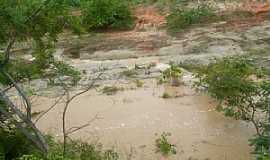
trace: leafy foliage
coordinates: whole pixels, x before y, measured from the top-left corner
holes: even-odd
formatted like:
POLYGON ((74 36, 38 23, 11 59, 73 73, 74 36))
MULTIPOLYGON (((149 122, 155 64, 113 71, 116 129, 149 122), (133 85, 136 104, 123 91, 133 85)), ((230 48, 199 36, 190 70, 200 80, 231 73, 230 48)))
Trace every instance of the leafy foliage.
POLYGON ((170 68, 166 69, 163 73, 164 78, 166 79, 173 78, 171 77, 176 78, 177 78, 181 77, 182 73, 182 71, 180 67, 178 67, 178 65, 171 63, 170 66, 170 68))
POLYGON ((62 76, 67 76, 71 78, 71 85, 76 85, 79 81, 81 78, 81 73, 79 71, 75 70, 75 68, 71 66, 70 66, 65 63, 61 61, 57 61, 53 63, 54 65, 55 72, 52 73, 55 74, 61 77, 62 76))
POLYGON ((83 22, 86 27, 90 30, 92 29, 96 30, 97 29, 118 28, 123 29, 127 28, 131 28, 133 25, 133 19, 131 11, 127 2, 128 1, 122 0, 90 0, 82 3, 82 12, 83 22))
POLYGON ((167 21, 168 29, 170 32, 176 32, 186 28, 194 24, 198 24, 205 21, 207 19, 205 18, 210 19, 215 15, 211 8, 207 5, 200 5, 196 8, 188 9, 184 10, 177 8, 173 8, 170 15, 166 17, 167 21))
POLYGON ((165 82, 169 82, 174 86, 178 86, 180 83, 180 79, 182 75, 182 71, 180 67, 177 65, 173 63, 171 63, 170 66, 170 68, 166 69, 162 74, 162 79, 163 77, 162 81, 165 82))
POLYGON ((71 6, 75 7, 79 7, 80 6, 81 0, 68 0, 68 4, 71 6))
POLYGON ((214 63, 209 64, 208 66, 204 68, 197 74, 197 78, 200 78, 196 85, 202 87, 206 88, 210 95, 215 98, 220 102, 217 109, 222 112, 227 116, 246 121, 252 123, 256 130, 257 134, 252 141, 251 145, 255 146, 255 154, 259 154, 259 158, 261 159, 267 155, 269 156, 270 140, 270 82, 268 79, 269 77, 261 75, 258 78, 258 69, 254 67, 251 61, 244 57, 238 57, 234 58, 227 58, 220 60, 218 60, 214 63))
POLYGON ((101 144, 89 144, 84 142, 78 141, 73 141, 68 144, 68 151, 67 155, 63 156, 62 147, 63 144, 54 140, 51 136, 47 136, 47 140, 50 147, 50 149, 46 157, 36 150, 33 145, 26 140, 23 135, 16 131, 12 129, 9 133, 0 131, 0 136, 1 134, 0 141, 0 155, 5 159, 10 160, 14 159, 23 160, 76 160, 119 160, 119 154, 112 149, 104 150, 101 144))
POLYGON ((176 154, 176 146, 170 143, 167 138, 168 136, 172 136, 171 135, 170 133, 166 133, 164 132, 160 135, 162 136, 157 139, 156 140, 156 146, 157 150, 156 151, 161 153, 162 155, 166 157, 170 155, 171 154, 176 154))
POLYGON ((0 128, 0 156, 1 154, 3 158, 8 160, 15 159, 18 157, 22 156, 24 154, 34 153, 35 149, 27 139, 25 139, 24 135, 11 128, 4 128, 6 129, 0 128))
MULTIPOLYGON (((78 19, 72 16, 70 6, 66 0, 23 0, 25 1, 17 0, 0 0, 0 45, 6 45, 6 50, 0 54, 0 80, 1 86, 5 86, 26 80, 30 80, 36 78, 42 78, 52 73, 56 75, 60 74, 75 77, 73 81, 78 82, 78 73, 72 70, 72 67, 68 67, 66 64, 55 61, 53 55, 54 49, 53 51, 54 45, 57 40, 57 35, 66 29, 71 29, 78 33, 80 32, 79 22, 77 22, 78 19), (14 56, 9 52, 14 45, 22 41, 26 41, 33 45, 30 47, 33 57, 33 61, 20 59, 14 56), (9 74, 16 82, 12 82, 8 75, 9 74)), ((3 143, 0 150, 4 149, 5 159, 13 159, 13 157, 9 158, 9 151, 11 156, 20 156, 16 153, 25 154, 24 151, 32 148, 24 147, 30 144, 25 137, 20 134, 21 138, 17 136, 18 131, 15 128, 14 121, 9 114, 17 114, 9 110, 7 105, 6 111, 11 113, 6 114, 7 117, 3 117, 0 128, 1 134, 5 134, 7 136, 1 136, 1 143, 3 143), (13 150, 6 150, 11 146, 13 150), (16 144, 14 146, 9 144, 16 144)), ((32 133, 35 129, 34 127, 28 128, 28 121, 22 128, 26 129, 29 133, 28 137, 31 137, 32 133)), ((1 109, 3 109, 6 105, 0 105, 1 109)), ((20 119, 14 115, 19 122, 20 119)), ((21 121, 26 121, 22 117, 21 121)), ((44 151, 46 150, 44 146, 44 151)))
MULTIPOLYGON (((50 62, 49 60, 43 61, 35 60, 31 62, 25 60, 19 59, 14 59, 16 60, 11 60, 11 62, 3 68, 15 79, 13 80, 21 82, 28 81, 39 78, 46 78, 53 79, 57 77, 65 76, 70 78, 70 82, 74 85, 78 83, 78 81, 82 78, 79 76, 81 76, 80 72, 76 70, 72 67, 65 63, 60 61, 56 61, 52 59, 50 62)), ((10 85, 11 81, 6 77, 1 74, 0 75, 0 83, 4 85, 10 85)))
POLYGON ((172 97, 169 93, 165 92, 164 92, 162 96, 162 98, 167 99, 172 97))
POLYGON ((71 22, 73 17, 69 14, 70 8, 68 4, 65 0, 49 0, 45 1, 39 0, 26 0, 22 1, 18 0, 0 0, 0 21, 2 22, 0 25, 0 33, 1 37, 0 42, 4 43, 8 41, 10 37, 16 36, 16 39, 23 40, 28 38, 32 38, 38 42, 42 42, 41 38, 46 35, 52 40, 56 40, 57 34, 63 31, 64 28, 72 26, 71 22))
MULTIPOLYGON (((42 77, 48 69, 50 69, 53 65, 57 65, 54 60, 53 55, 54 50, 52 49, 57 39, 57 34, 62 32, 64 29, 69 28, 73 30, 77 33, 81 32, 77 18, 70 15, 71 8, 68 1, 58 0, 49 0, 45 1, 39 0, 27 0, 23 1, 17 0, 0 0, 0 19, 2 23, 0 25, 0 43, 4 44, 11 41, 13 38, 15 41, 26 40, 32 40, 33 42, 32 55, 35 59, 32 61, 28 61, 16 58, 12 58, 9 63, 2 68, 12 76, 16 81, 25 79, 30 80, 35 78, 42 77)), ((8 79, 2 75, 0 75, 0 83, 4 85, 9 85, 10 83, 8 79)), ((2 53, 0 57, 0 62, 5 61, 2 53)))
POLYGON ((252 147, 253 145, 255 149, 254 150, 254 154, 258 155, 257 156, 257 159, 260 160, 268 160, 270 157, 269 149, 270 143, 270 138, 269 129, 267 130, 265 134, 260 136, 256 136, 250 140, 252 147))

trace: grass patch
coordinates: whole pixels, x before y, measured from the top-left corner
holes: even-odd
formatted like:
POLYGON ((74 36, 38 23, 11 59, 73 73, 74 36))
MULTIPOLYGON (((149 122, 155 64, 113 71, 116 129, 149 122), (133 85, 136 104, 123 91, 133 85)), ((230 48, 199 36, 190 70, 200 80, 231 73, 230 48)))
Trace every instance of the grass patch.
POLYGON ((123 88, 121 88, 114 86, 106 86, 102 89, 102 93, 108 95, 114 95, 119 91, 123 90, 123 88))
POLYGON ((124 71, 123 71, 119 74, 121 75, 129 78, 133 78, 138 74, 136 70, 134 69, 129 69, 124 71))
POLYGON ((169 93, 165 92, 164 92, 162 96, 162 98, 167 99, 172 98, 172 97, 169 93))
POLYGON ((143 87, 144 83, 142 80, 138 80, 137 78, 134 82, 138 88, 139 88, 143 87))

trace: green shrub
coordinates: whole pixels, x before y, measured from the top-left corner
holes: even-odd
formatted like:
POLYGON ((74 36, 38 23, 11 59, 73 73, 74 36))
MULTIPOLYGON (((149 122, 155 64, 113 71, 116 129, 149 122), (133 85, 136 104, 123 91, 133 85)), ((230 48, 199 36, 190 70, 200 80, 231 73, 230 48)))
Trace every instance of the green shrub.
POLYGON ((34 147, 25 137, 24 135, 17 131, 17 130, 5 127, 1 125, 0 126, 0 157, 2 157, 7 160, 11 160, 21 156, 25 154, 33 153, 36 151, 34 147))
POLYGON ((170 155, 171 154, 176 154, 176 146, 170 143, 167 138, 168 136, 172 136, 171 135, 170 133, 164 133, 166 132, 162 133, 160 137, 157 139, 156 140, 156 151, 160 153, 164 156, 166 157, 170 155))
POLYGON ((166 17, 168 28, 169 31, 172 32, 176 32, 186 28, 194 24, 198 24, 203 22, 207 19, 210 19, 215 15, 212 9, 207 5, 201 5, 196 8, 188 9, 184 10, 180 9, 172 9, 172 11, 170 15, 166 17))
POLYGON ((121 88, 114 86, 106 86, 102 89, 102 93, 108 95, 114 95, 119 91, 124 89, 122 88, 121 88))
POLYGON ((137 71, 134 69, 128 69, 123 71, 119 74, 121 75, 129 78, 133 78, 137 75, 138 75, 137 71))
POLYGON ((171 63, 170 66, 171 67, 167 69, 162 73, 164 78, 164 79, 179 78, 182 76, 182 71, 180 67, 178 67, 178 65, 171 63))
POLYGON ((102 29, 113 28, 122 29, 131 28, 133 25, 133 19, 131 11, 127 2, 128 1, 122 0, 90 0, 85 2, 84 3, 83 1, 82 6, 83 24, 90 30, 92 29, 96 30, 97 29, 102 29))
MULTIPOLYGON (((30 150, 30 152, 20 152, 20 154, 15 154, 12 158, 8 157, 7 160, 15 159, 22 160, 118 160, 119 156, 117 152, 116 152, 112 149, 103 149, 103 146, 100 144, 91 144, 75 140, 67 144, 67 152, 65 156, 63 156, 63 144, 54 140, 51 136, 47 136, 47 140, 49 147, 49 151, 45 158, 41 153, 30 150)), ((26 149, 30 149, 29 145, 25 145, 24 148, 26 149)), ((16 150, 16 146, 14 145, 14 146, 16 150)))
POLYGON ((170 68, 166 69, 162 74, 164 83, 165 82, 170 82, 172 86, 179 86, 181 81, 180 82, 180 78, 181 78, 183 74, 181 69, 178 65, 171 63, 170 66, 170 68))
POLYGON ((136 79, 134 82, 138 88, 143 87, 144 83, 142 80, 136 79))
POLYGON ((68 0, 67 3, 71 6, 75 7, 79 7, 80 5, 81 0, 68 0))
MULTIPOLYGON (((21 81, 25 79, 32 79, 35 77, 40 77, 43 72, 33 63, 29 63, 24 60, 11 60, 9 64, 5 66, 5 70, 13 77, 15 81, 21 81)), ((11 84, 10 80, 6 77, 4 75, 0 74, 0 83, 4 85, 8 85, 11 84)))
POLYGON ((69 76, 67 77, 71 78, 71 83, 72 81, 71 85, 76 85, 81 79, 81 73, 73 67, 61 61, 55 61, 53 64, 55 68, 55 71, 54 71, 52 76, 60 75, 61 76, 69 76))
POLYGON ((252 146, 254 146, 254 150, 253 154, 257 155, 257 159, 260 160, 269 160, 270 156, 269 150, 270 142, 270 135, 268 130, 268 134, 261 136, 256 136, 250 140, 252 146))
POLYGON ((40 158, 35 157, 37 156, 31 155, 24 155, 17 160, 40 160, 40 158))
POLYGON ((167 99, 172 97, 169 93, 165 92, 164 92, 162 96, 162 98, 167 99))

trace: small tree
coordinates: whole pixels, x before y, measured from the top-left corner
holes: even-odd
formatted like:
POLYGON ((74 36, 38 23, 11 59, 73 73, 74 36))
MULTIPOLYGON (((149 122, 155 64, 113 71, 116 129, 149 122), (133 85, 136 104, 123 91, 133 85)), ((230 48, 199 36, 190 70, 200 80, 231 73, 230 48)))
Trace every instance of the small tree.
POLYGON ((0 0, 0 46, 6 46, 4 51, 0 53, 0 119, 0 132, 3 131, 9 133, 9 130, 14 129, 24 134, 25 137, 29 140, 44 153, 48 152, 48 147, 42 134, 36 127, 31 118, 31 102, 29 101, 27 96, 19 84, 26 81, 36 78, 40 78, 46 76, 48 69, 52 73, 59 68, 59 63, 53 59, 53 48, 54 44, 57 40, 57 35, 65 29, 70 28, 78 33, 80 28, 75 17, 72 16, 69 4, 64 0, 0 0), (16 43, 20 43, 21 41, 25 41, 29 42, 32 53, 34 60, 32 61, 23 60, 12 56, 12 49, 16 43), (7 93, 12 88, 16 89, 19 96, 22 97, 22 106, 17 106, 7 93), (26 112, 22 112, 19 108, 25 107, 26 112))
POLYGON ((266 157, 270 155, 269 151, 270 147, 270 84, 269 77, 263 76, 257 76, 259 71, 247 58, 241 57, 234 58, 225 58, 221 60, 216 60, 216 62, 209 64, 207 67, 203 68, 198 72, 197 77, 200 80, 195 85, 206 88, 210 95, 218 100, 219 104, 217 107, 217 110, 223 112, 226 116, 252 123, 256 131, 256 135, 251 144, 255 147, 255 154, 258 154, 260 158, 266 157))

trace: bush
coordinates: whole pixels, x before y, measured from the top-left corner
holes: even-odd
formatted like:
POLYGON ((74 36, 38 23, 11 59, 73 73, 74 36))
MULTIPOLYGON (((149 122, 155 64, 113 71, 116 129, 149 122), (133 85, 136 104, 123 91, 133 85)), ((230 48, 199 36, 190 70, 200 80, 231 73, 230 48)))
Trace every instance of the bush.
POLYGON ((68 0, 67 3, 71 6, 75 7, 79 7, 80 5, 80 0, 68 0))
POLYGON ((123 71, 119 74, 121 75, 129 78, 133 78, 137 75, 138 75, 137 71, 134 69, 128 69, 123 71))
POLYGON ((164 92, 162 96, 162 98, 167 99, 172 97, 169 93, 165 92, 164 92))
POLYGON ((176 146, 170 143, 167 138, 168 136, 172 136, 171 135, 170 133, 164 133, 166 132, 162 133, 160 137, 157 139, 156 140, 156 151, 160 153, 165 157, 166 157, 172 154, 176 154, 176 146))
POLYGON ((170 68, 166 69, 162 74, 164 83, 165 82, 170 82, 172 86, 179 86, 180 84, 180 79, 183 75, 181 68, 177 65, 173 63, 171 63, 170 66, 170 68))
POLYGON ((83 142, 75 140, 67 144, 67 152, 65 156, 63 156, 63 144, 54 140, 51 136, 47 136, 46 139, 48 143, 49 147, 49 151, 46 157, 35 149, 28 141, 25 137, 15 130, 12 130, 12 132, 5 132, 5 134, 0 132, 1 137, 0 138, 0 158, 4 160, 16 160, 14 159, 21 160, 118 160, 120 155, 112 149, 103 149, 102 144, 90 144, 83 142))
POLYGON ((133 25, 133 19, 131 11, 128 4, 125 0, 88 0, 90 1, 83 2, 82 5, 82 9, 83 23, 89 30, 94 29, 94 30, 99 29, 104 29, 113 28, 122 29, 131 28, 133 25))
POLYGON ((124 89, 122 88, 121 88, 114 86, 106 86, 102 89, 102 93, 108 95, 114 95, 119 91, 124 89))
POLYGON ((25 154, 34 153, 35 149, 27 139, 21 133, 14 129, 12 129, 2 126, 0 126, 0 158, 7 160, 11 160, 21 156, 25 154))
POLYGON ((138 88, 143 87, 144 83, 142 80, 136 79, 134 82, 138 88))
POLYGON ((176 32, 180 30, 184 29, 194 24, 198 24, 205 21, 206 17, 208 19, 210 19, 215 15, 212 9, 207 5, 201 5, 196 8, 194 8, 186 10, 176 9, 174 8, 169 16, 167 16, 167 20, 168 30, 171 32, 176 32))

